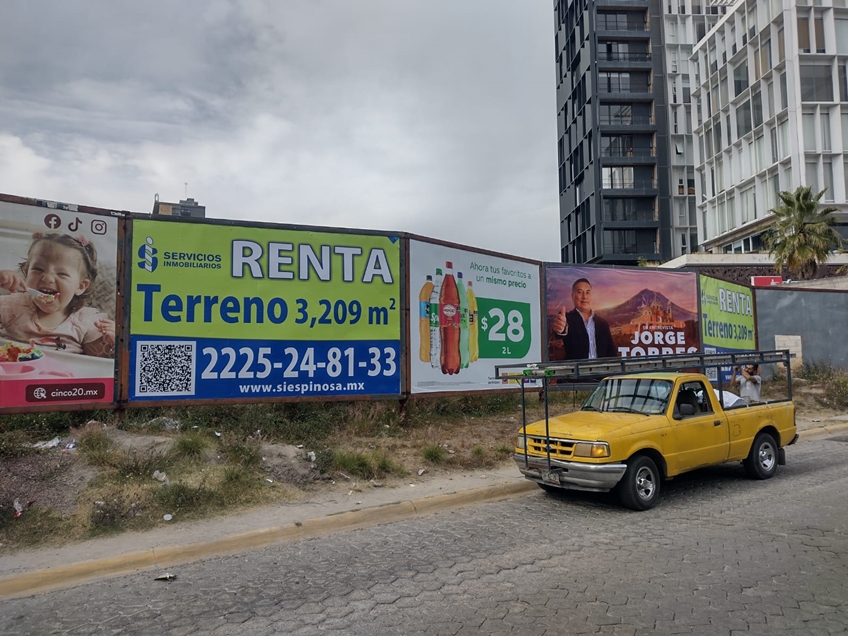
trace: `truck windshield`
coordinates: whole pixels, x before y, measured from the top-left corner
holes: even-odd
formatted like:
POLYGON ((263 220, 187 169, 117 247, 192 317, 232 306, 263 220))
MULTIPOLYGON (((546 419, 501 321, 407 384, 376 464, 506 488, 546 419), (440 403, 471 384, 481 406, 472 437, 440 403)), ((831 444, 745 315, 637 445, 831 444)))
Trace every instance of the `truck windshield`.
POLYGON ((632 378, 618 379, 613 378, 602 381, 582 407, 583 411, 620 412, 626 412, 646 414, 659 414, 665 412, 672 389, 673 384, 670 380, 632 378))

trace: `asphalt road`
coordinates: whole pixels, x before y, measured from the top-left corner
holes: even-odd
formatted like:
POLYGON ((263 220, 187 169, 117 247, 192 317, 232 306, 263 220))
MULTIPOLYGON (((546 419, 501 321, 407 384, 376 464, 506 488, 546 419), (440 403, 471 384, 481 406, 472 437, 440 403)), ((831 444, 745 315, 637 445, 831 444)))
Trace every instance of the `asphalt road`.
POLYGON ((453 512, 300 542, 288 543, 236 556, 211 559, 173 569, 178 578, 171 582, 153 581, 156 571, 112 578, 38 596, 0 602, 0 634, 304 634, 587 634, 793 634, 809 636, 847 632, 848 618, 848 436, 800 444, 787 450, 788 462, 771 481, 750 481, 739 464, 698 471, 665 485, 658 507, 641 514, 620 509, 611 495, 571 494, 556 497, 540 492, 509 501, 480 505, 453 512))

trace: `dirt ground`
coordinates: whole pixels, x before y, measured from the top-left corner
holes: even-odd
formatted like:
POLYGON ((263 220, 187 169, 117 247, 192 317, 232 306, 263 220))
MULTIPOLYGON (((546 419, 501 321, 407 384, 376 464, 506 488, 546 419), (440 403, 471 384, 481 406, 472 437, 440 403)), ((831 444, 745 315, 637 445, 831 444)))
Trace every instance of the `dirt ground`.
MULTIPOLYGON (((419 474, 420 470, 432 477, 448 475, 452 472, 501 466, 509 460, 515 436, 521 424, 521 412, 517 411, 513 414, 465 419, 458 422, 436 422, 393 435, 332 441, 335 447, 341 443, 350 450, 382 453, 404 468, 408 474, 419 474), (421 449, 437 444, 445 450, 446 462, 435 464, 424 460, 421 449)), ((62 516, 72 515, 81 503, 87 486, 98 474, 98 469, 87 464, 79 454, 71 435, 61 439, 56 447, 0 463, 0 509, 10 507, 16 500, 25 509, 34 505, 51 508, 62 516)), ((360 488, 362 480, 340 472, 322 475, 309 454, 321 449, 263 442, 261 449, 263 475, 270 481, 290 485, 304 496, 317 490, 360 488)), ((848 422, 848 414, 822 406, 822 393, 817 387, 800 382, 795 385, 796 420, 799 431, 807 429, 848 422)), ((141 453, 150 451, 167 453, 179 431, 173 430, 138 433, 109 428, 107 433, 117 447, 141 453)), ((540 404, 532 404, 528 411, 528 422, 540 419, 544 413, 540 404)), ((385 484, 373 482, 367 486, 388 486, 404 477, 397 475, 380 478, 385 484)), ((212 464, 224 460, 213 450, 207 452, 205 460, 212 464)), ((572 409, 568 405, 552 409, 551 415, 572 409)))

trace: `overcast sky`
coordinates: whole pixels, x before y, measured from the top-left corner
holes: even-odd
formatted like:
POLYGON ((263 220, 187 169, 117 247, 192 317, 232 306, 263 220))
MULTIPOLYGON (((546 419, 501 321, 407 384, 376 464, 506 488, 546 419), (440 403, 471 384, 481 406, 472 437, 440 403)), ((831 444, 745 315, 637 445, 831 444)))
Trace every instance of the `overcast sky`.
POLYGON ((168 202, 190 195, 206 206, 209 217, 404 231, 544 260, 560 260, 557 198, 553 3, 549 0, 147 0, 143 1, 29 0, 0 3, 0 192, 138 212, 151 212, 155 193, 168 202))

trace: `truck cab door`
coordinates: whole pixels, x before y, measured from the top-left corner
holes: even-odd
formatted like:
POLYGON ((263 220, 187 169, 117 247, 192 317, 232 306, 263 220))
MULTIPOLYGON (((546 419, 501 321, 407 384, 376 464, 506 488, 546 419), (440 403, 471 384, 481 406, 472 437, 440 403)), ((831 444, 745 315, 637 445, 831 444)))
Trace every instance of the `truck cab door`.
POLYGON ((669 466, 676 474, 703 466, 714 465, 727 461, 729 446, 729 432, 727 419, 722 410, 713 403, 711 387, 705 387, 701 381, 688 381, 681 384, 670 406, 670 421, 671 425, 669 445, 672 451, 666 455, 669 466))

